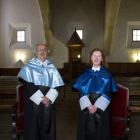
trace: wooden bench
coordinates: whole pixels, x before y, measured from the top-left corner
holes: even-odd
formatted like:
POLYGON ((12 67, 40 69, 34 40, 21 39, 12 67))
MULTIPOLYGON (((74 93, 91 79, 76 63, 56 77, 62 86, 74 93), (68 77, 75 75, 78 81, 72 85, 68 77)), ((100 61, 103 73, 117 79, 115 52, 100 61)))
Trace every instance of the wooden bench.
POLYGON ((131 108, 133 112, 140 112, 140 77, 114 77, 115 80, 117 84, 119 84, 128 88, 129 90, 129 100, 130 110, 131 108))

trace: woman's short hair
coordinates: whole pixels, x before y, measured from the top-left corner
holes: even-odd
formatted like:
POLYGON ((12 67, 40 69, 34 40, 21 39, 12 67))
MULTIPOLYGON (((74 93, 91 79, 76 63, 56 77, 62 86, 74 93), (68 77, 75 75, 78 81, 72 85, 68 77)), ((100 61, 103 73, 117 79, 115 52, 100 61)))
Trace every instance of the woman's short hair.
POLYGON ((44 44, 37 44, 33 50, 33 54, 35 55, 35 52, 38 46, 40 45, 44 45, 46 47, 47 51, 48 54, 50 51, 48 47, 44 44))
POLYGON ((105 60, 105 56, 102 50, 97 48, 95 48, 95 49, 91 51, 89 59, 87 63, 88 66, 93 66, 92 60, 91 59, 93 52, 98 51, 100 51, 102 56, 102 60, 103 59, 100 64, 102 66, 108 67, 108 65, 105 60))

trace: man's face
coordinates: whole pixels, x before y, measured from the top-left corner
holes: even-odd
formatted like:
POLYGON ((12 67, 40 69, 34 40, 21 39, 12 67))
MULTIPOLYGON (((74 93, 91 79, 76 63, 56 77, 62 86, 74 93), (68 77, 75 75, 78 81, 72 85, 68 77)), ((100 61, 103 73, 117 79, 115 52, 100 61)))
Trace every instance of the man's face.
POLYGON ((42 45, 38 45, 35 52, 36 55, 40 61, 45 61, 45 60, 47 56, 47 52, 46 45, 45 47, 42 43, 42 45))

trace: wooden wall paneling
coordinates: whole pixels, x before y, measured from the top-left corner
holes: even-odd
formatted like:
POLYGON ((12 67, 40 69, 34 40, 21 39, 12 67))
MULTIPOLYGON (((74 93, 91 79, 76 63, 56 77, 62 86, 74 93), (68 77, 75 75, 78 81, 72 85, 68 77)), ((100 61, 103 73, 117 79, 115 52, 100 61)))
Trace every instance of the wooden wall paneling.
MULTIPOLYGON (((119 63, 115 62, 117 63, 108 63, 108 69, 114 78, 115 77, 140 77, 140 63, 119 63)), ((63 76, 65 75, 65 78, 67 73, 67 76, 72 76, 76 78, 77 77, 88 67, 86 64, 87 63, 81 63, 78 61, 73 61, 71 62, 64 63, 64 67, 57 70, 59 71, 61 76, 63 76)), ((17 76, 20 70, 20 68, 0 68, 0 76, 17 76)))
POLYGON ((0 68, 0 76, 17 76, 21 68, 0 68))

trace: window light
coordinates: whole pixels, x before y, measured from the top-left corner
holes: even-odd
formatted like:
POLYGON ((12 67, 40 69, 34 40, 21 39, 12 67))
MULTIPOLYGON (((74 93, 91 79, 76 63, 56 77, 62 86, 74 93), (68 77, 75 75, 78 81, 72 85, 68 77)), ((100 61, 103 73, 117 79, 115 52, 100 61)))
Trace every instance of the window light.
POLYGON ((140 41, 140 30, 133 30, 133 41, 140 41))
POLYGON ((76 30, 76 31, 78 34, 81 40, 83 37, 82 30, 76 30))
POLYGON ((25 42, 25 31, 17 31, 17 42, 25 42))

